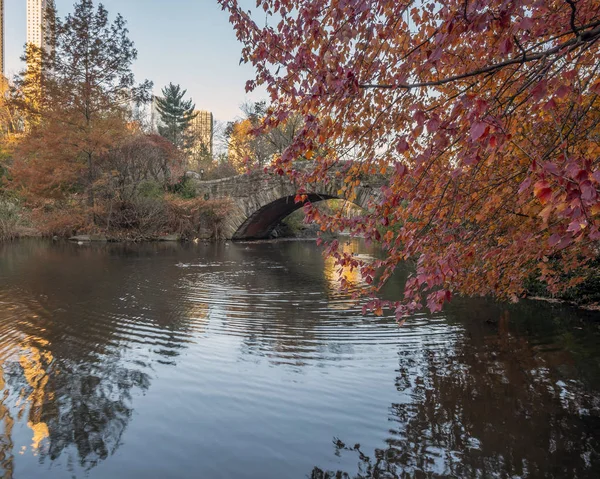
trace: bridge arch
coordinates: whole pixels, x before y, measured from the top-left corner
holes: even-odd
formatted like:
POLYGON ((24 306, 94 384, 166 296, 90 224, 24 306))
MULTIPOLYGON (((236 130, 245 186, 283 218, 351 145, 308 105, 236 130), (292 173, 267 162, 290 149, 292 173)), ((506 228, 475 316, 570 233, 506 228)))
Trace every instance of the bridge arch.
MULTIPOLYGON (((213 181, 196 181, 195 187, 198 195, 208 199, 217 199, 228 198, 231 202, 231 211, 224 220, 223 233, 227 239, 238 240, 261 239, 269 237, 277 225, 287 216, 303 206, 303 204, 295 202, 298 186, 288 178, 261 171, 213 181)), ((308 201, 313 202, 332 199, 345 199, 338 194, 343 182, 343 176, 333 174, 329 180, 316 185, 308 194, 308 201)), ((379 194, 379 186, 384 183, 384 178, 366 180, 356 190, 356 198, 351 202, 363 208, 368 208, 371 200, 376 200, 379 194)))

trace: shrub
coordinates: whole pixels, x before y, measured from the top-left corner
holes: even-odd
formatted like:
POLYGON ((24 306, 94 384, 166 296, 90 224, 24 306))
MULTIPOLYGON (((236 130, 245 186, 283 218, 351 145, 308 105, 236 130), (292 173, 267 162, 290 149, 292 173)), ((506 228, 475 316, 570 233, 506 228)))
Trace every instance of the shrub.
POLYGON ((102 229, 111 232, 115 231, 133 239, 149 239, 159 235, 168 229, 168 213, 166 204, 163 198, 144 197, 140 196, 129 201, 121 201, 114 203, 106 212, 106 209, 100 217, 105 219, 105 223, 97 222, 102 229))
POLYGON ((0 198, 0 240, 8 240, 16 238, 21 235, 22 229, 25 225, 24 212, 16 200, 12 200, 0 198))
MULTIPOLYGON (((568 273, 563 273, 559 276, 564 283, 571 281, 573 277, 580 275, 584 278, 581 282, 567 289, 555 298, 580 305, 585 305, 600 304, 600 256, 592 261, 588 270, 584 271, 576 271, 568 273)), ((528 296, 555 297, 548 289, 546 284, 538 279, 539 272, 530 276, 527 280, 525 284, 528 296)), ((552 266, 558 269, 561 264, 558 260, 553 258, 551 261, 552 266)))
POLYGON ((169 230, 180 234, 183 239, 191 239, 199 237, 206 239, 218 239, 223 238, 223 221, 229 212, 231 203, 227 200, 205 200, 201 198, 183 199, 173 196, 167 199, 170 221, 169 230))
POLYGON ((193 180, 188 177, 182 177, 180 181, 171 187, 171 192, 172 192, 185 199, 192 199, 196 198, 196 190, 193 184, 193 180))
POLYGON ((163 197, 164 190, 158 182, 154 181, 144 181, 139 184, 138 190, 139 196, 143 198, 150 198, 154 199, 163 197))
POLYGON ((35 209, 32 213, 32 220, 36 227, 43 236, 53 236, 68 237, 80 232, 84 232, 89 224, 89 220, 90 214, 83 208, 67 202, 61 202, 54 205, 49 205, 35 209))

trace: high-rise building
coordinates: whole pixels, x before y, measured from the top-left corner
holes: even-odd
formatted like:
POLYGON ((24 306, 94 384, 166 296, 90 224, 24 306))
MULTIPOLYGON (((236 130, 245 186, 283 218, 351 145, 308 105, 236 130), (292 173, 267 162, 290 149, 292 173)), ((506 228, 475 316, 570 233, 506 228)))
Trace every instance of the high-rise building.
POLYGON ((194 111, 197 115, 192 121, 189 128, 189 132, 193 138, 192 155, 193 156, 197 157, 206 153, 212 155, 213 151, 213 143, 214 125, 213 114, 208 111, 194 111))
POLYGON ((160 118, 160 114, 158 110, 158 101, 157 101, 159 97, 152 95, 150 106, 150 110, 149 127, 151 133, 158 133, 158 127, 161 123, 160 118))
POLYGON ((5 72, 5 49, 4 26, 4 0, 0 0, 0 82, 2 82, 4 78, 5 72))
POLYGON ((45 33, 46 25, 45 16, 48 4, 48 0, 27 0, 27 43, 32 44, 40 48, 46 47, 46 40, 45 33))

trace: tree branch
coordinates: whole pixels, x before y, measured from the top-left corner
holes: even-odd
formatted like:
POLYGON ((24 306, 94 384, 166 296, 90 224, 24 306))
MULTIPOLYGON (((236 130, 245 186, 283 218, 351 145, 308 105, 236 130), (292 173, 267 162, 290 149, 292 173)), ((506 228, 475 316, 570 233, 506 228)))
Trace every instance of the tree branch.
POLYGON ((588 25, 588 31, 582 33, 577 37, 562 43, 548 50, 534 54, 526 55, 520 55, 519 57, 461 74, 452 76, 441 80, 421 82, 417 83, 402 83, 394 85, 390 84, 359 84, 359 88, 368 89, 401 89, 408 90, 427 87, 439 86, 459 80, 497 71, 511 65, 526 63, 539 60, 557 53, 569 47, 576 47, 596 40, 600 35, 600 21, 588 25))

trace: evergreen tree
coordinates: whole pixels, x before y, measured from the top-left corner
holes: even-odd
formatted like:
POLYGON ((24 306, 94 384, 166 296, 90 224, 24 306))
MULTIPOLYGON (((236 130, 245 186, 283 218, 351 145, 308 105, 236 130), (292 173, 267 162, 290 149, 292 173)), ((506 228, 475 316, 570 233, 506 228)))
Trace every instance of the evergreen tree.
POLYGON ((197 115, 192 99, 184 100, 187 90, 182 90, 180 86, 171 83, 162 89, 163 98, 157 98, 157 109, 160 115, 161 123, 158 127, 159 134, 169 140, 178 148, 182 150, 187 150, 191 145, 193 139, 189 133, 189 127, 192 121, 197 115))

